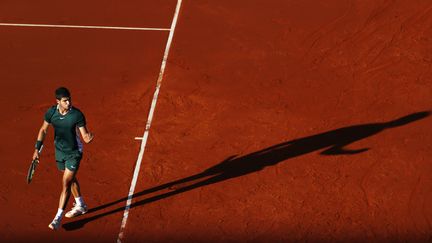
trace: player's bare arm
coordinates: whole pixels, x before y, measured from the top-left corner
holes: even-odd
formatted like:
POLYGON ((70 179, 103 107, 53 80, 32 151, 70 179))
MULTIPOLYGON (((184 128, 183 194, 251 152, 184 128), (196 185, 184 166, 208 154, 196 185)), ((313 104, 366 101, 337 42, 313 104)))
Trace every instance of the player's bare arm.
MULTIPOLYGON (((47 133, 48 127, 49 127, 49 123, 45 121, 44 121, 38 133, 37 140, 39 142, 43 143, 44 140, 47 133)), ((33 156, 33 160, 39 158, 39 151, 36 147, 33 156)))
POLYGON ((80 132, 85 143, 89 143, 93 140, 94 136, 92 133, 90 133, 86 127, 87 126, 81 126, 83 127, 79 127, 80 132))

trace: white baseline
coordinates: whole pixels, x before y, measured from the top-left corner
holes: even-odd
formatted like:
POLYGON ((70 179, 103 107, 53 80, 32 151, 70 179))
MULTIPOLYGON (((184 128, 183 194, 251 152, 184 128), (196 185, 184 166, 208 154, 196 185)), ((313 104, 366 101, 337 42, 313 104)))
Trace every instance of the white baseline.
POLYGON ((101 29, 122 30, 127 30, 148 31, 169 31, 172 29, 164 28, 151 28, 131 27, 127 27, 107 26, 94 26, 74 25, 60 25, 40 24, 35 24, 15 23, 0 23, 0 26, 13 27, 34 27, 55 28, 65 28, 86 29, 101 29))

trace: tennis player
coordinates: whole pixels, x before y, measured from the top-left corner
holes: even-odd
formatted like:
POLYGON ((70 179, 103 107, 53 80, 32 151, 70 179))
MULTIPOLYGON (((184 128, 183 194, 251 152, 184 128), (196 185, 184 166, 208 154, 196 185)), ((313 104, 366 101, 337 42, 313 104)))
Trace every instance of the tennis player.
POLYGON ((52 125, 54 129, 55 158, 57 163, 57 168, 63 173, 62 186, 57 214, 55 216, 53 220, 48 227, 53 230, 57 230, 61 224, 61 220, 71 192, 75 198, 74 207, 64 215, 70 218, 87 213, 87 207, 82 198, 78 181, 76 177, 79 168, 83 153, 82 148, 82 143, 77 133, 78 129, 85 143, 90 143, 93 139, 93 134, 88 131, 86 127, 86 122, 84 114, 76 107, 72 107, 71 96, 67 88, 61 87, 55 90, 55 94, 57 105, 51 107, 45 114, 44 121, 39 131, 35 148, 33 159, 39 159, 39 152, 47 132, 49 125, 52 125))

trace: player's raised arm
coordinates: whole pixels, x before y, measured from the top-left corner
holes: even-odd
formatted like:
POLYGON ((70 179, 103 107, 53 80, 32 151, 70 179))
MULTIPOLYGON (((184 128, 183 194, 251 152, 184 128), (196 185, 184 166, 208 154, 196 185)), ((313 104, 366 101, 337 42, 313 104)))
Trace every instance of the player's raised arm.
POLYGON ((94 135, 87 130, 86 126, 81 126, 83 127, 79 127, 80 132, 85 143, 89 143, 93 140, 94 136, 94 135))
POLYGON ((47 133, 48 127, 49 127, 49 123, 45 121, 44 121, 38 133, 37 140, 35 146, 35 150, 33 156, 33 160, 38 159, 39 157, 39 150, 40 152, 42 145, 43 147, 43 142, 47 133))

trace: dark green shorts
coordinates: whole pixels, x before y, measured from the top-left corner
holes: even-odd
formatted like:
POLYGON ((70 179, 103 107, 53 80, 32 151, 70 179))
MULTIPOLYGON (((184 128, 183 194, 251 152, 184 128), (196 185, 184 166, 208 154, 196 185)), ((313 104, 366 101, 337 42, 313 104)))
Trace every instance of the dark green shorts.
POLYGON ((82 153, 78 151, 77 152, 67 153, 61 152, 63 151, 56 150, 56 154, 55 155, 56 159, 57 167, 59 170, 64 171, 66 167, 69 171, 77 171, 79 167, 81 159, 82 159, 82 153))

